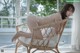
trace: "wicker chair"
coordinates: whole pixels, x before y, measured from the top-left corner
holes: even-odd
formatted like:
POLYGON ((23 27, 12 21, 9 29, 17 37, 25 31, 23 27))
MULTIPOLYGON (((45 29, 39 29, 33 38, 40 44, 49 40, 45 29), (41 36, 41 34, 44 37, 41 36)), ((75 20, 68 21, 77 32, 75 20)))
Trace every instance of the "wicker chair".
POLYGON ((42 50, 46 51, 47 50, 51 50, 55 52, 55 53, 59 53, 58 47, 59 41, 61 37, 64 27, 67 21, 67 19, 63 20, 64 21, 59 21, 60 25, 59 30, 56 34, 54 26, 58 23, 52 23, 39 26, 35 21, 31 21, 34 19, 30 20, 32 19, 27 19, 27 23, 28 26, 31 32, 31 33, 24 32, 20 31, 17 31, 20 29, 17 29, 21 26, 26 24, 26 23, 21 25, 16 26, 17 34, 14 36, 20 36, 16 39, 18 40, 16 44, 16 46, 15 53, 17 53, 17 48, 21 45, 25 46, 27 49, 27 53, 30 53, 31 49, 35 48, 37 49, 32 52, 33 53, 38 50, 42 50), (31 24, 36 23, 33 25, 31 24), (25 37, 26 36, 28 37, 25 37))

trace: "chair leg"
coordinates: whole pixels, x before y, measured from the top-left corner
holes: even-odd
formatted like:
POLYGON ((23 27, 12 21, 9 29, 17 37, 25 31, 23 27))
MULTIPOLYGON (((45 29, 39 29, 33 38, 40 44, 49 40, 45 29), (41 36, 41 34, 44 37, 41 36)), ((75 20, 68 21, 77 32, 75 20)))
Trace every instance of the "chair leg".
POLYGON ((56 49, 57 53, 60 53, 58 47, 56 47, 56 49))
POLYGON ((27 47, 27 53, 30 53, 31 48, 27 47))
POLYGON ((18 39, 18 42, 16 44, 15 53, 17 53, 17 50, 18 48, 21 44, 18 39))
POLYGON ((57 47, 56 51, 57 49, 57 53, 60 53, 57 47))

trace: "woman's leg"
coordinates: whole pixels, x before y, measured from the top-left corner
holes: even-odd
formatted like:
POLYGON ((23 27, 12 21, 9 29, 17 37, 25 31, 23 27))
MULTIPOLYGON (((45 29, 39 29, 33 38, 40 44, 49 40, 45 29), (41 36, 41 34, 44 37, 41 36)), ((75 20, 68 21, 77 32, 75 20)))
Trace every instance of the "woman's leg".
POLYGON ((28 33, 20 31, 17 33, 16 34, 12 39, 12 41, 14 41, 20 37, 22 36, 23 37, 27 38, 31 38, 32 34, 31 36, 31 33, 28 33))

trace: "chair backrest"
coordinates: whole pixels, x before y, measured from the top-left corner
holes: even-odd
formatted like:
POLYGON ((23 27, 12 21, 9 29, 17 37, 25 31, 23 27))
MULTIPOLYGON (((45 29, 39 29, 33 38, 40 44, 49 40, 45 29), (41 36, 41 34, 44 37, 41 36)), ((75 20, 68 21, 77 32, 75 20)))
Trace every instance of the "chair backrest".
MULTIPOLYGON (((38 23, 39 19, 37 18, 35 18, 37 17, 33 15, 29 15, 27 18, 27 24, 32 34, 34 32, 33 38, 42 39, 43 39, 43 35, 41 30, 40 29, 36 30, 33 31, 34 26, 35 27, 38 27, 39 26, 38 23)), ((64 27, 62 27, 65 22, 61 25, 61 29, 59 26, 60 30, 59 32, 62 33, 63 32, 60 32, 64 27)), ((53 26, 53 28, 54 28, 54 27, 53 26)), ((49 30, 48 29, 48 31, 49 31, 49 30)), ((52 34, 53 34, 53 33, 52 32, 52 34)), ((61 34, 60 33, 60 35, 61 35, 61 34)))
POLYGON ((55 33, 54 28, 54 27, 51 28, 49 36, 52 36, 50 38, 51 42, 50 40, 48 45, 52 47, 57 45, 58 46, 60 39, 62 34, 67 21, 67 18, 65 22, 64 20, 64 22, 60 24, 60 28, 57 34, 55 33))

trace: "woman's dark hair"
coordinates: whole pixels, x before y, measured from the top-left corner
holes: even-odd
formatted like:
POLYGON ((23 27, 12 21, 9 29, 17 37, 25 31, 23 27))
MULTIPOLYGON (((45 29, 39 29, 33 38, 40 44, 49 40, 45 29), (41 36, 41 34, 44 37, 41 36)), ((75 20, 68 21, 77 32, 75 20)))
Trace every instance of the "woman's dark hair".
POLYGON ((76 11, 75 10, 75 6, 74 8, 73 4, 65 4, 61 11, 61 12, 62 19, 64 19, 68 16, 66 16, 66 12, 72 8, 72 12, 76 11))

